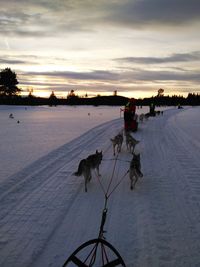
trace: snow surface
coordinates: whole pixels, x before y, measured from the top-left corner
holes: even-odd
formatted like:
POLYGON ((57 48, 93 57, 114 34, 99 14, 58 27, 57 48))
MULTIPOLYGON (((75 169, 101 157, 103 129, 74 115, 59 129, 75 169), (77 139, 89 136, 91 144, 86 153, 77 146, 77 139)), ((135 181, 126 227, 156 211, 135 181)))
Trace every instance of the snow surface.
POLYGON ((4 179, 15 173, 34 161, 50 152, 51 151, 79 136, 84 132, 104 122, 120 117, 120 107, 106 107, 78 106, 64 106, 52 107, 44 106, 38 107, 4 106, 0 106, 0 141, 1 139, 0 147, 1 155, 2 155, 0 163, 0 183, 4 179), (9 114, 13 113, 14 119, 9 119, 9 114), (20 123, 17 123, 18 119, 20 123))
MULTIPOLYGON (((76 132, 70 124, 71 135, 67 141, 67 132, 63 133, 63 139, 57 142, 52 136, 58 136, 63 126, 62 118, 56 128, 57 134, 44 137, 48 131, 40 129, 34 140, 32 138, 30 146, 21 146, 19 158, 29 149, 30 158, 29 165, 24 168, 20 165, 20 170, 11 176, 5 175, 0 184, 0 267, 19 267, 62 266, 65 261, 75 249, 85 242, 98 237, 102 211, 104 206, 104 194, 97 177, 93 173, 93 178, 88 186, 88 193, 84 192, 84 178, 72 175, 77 169, 80 160, 93 153, 98 149, 103 151, 103 160, 100 168, 102 185, 106 188, 111 180, 115 162, 116 166, 110 190, 114 189, 118 182, 122 181, 108 198, 108 210, 105 225, 105 237, 119 252, 128 267, 142 267, 157 266, 200 267, 200 134, 200 125, 199 121, 200 107, 179 109, 173 108, 164 111, 164 115, 157 116, 139 124, 139 130, 132 135, 141 142, 136 147, 136 151, 141 154, 141 161, 144 177, 139 180, 135 189, 131 191, 128 175, 121 180, 128 169, 131 156, 127 151, 124 143, 121 152, 115 161, 110 140, 115 135, 123 128, 123 119, 119 117, 119 109, 111 108, 113 115, 100 121, 101 116, 95 118, 92 126, 88 129, 87 119, 91 120, 91 115, 82 116, 83 112, 79 110, 80 126, 84 134, 80 135, 81 131, 76 132), (44 142, 53 144, 46 148, 42 148, 44 142), (35 156, 31 158, 32 151, 35 156), (40 157, 36 157, 37 151, 40 157), (59 146, 66 141, 65 145, 59 146), (42 153, 37 150, 41 148, 42 153)), ((40 123, 41 127, 45 124, 45 117, 48 122, 44 128, 52 129, 49 117, 45 113, 45 108, 36 108, 35 112, 23 109, 19 108, 18 112, 14 109, 14 120, 2 115, 8 113, 7 107, 1 107, 1 116, 1 144, 4 150, 0 157, 9 159, 10 153, 5 148, 13 138, 25 140, 25 135, 33 135, 28 130, 31 123, 40 123), (20 124, 16 124, 16 114, 21 114, 20 124)), ((11 170, 14 158, 8 162, 11 170)), ((91 107, 92 113, 96 109, 91 107)), ((62 115, 64 108, 60 108, 62 115)), ((54 115, 52 111, 52 120, 54 115)))

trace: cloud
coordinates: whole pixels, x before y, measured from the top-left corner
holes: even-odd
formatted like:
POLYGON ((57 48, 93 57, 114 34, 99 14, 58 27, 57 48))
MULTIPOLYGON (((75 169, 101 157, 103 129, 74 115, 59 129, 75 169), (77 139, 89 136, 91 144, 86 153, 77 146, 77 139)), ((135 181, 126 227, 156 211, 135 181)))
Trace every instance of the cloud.
POLYGON ((133 75, 136 80, 145 81, 152 81, 150 82, 159 81, 163 81, 167 83, 169 81, 186 81, 196 83, 198 84, 200 80, 200 71, 186 71, 182 72, 168 71, 156 71, 142 70, 138 70, 140 71, 135 71, 133 75))
POLYGON ((0 29, 0 33, 10 35, 14 34, 20 36, 41 36, 45 37, 86 31, 96 31, 100 27, 107 27, 111 26, 125 28, 127 27, 137 29, 146 29, 154 27, 158 28, 170 26, 183 26, 200 20, 200 0, 167 0, 128 0, 124 1, 114 0, 107 1, 103 0, 99 0, 95 1, 87 0, 82 1, 78 0, 69 1, 63 0, 50 0, 46 1, 32 0, 20 0, 16 1, 12 0, 9 1, 3 0, 1 2, 0 29))
POLYGON ((1 55, 0 59, 0 63, 6 65, 32 65, 39 64, 39 60, 42 59, 34 55, 24 55, 22 54, 18 56, 11 56, 5 55, 1 55))
MULTIPOLYGON (((8 59, 2 58, 0 58, 0 62, 1 64, 16 65, 21 64, 19 65, 24 64, 28 64, 28 61, 17 59, 13 59, 15 58, 11 59, 7 58, 8 59)), ((32 62, 31 64, 33 64, 32 62)))
POLYGON ((196 61, 200 61, 200 51, 193 51, 195 52, 187 53, 175 53, 170 56, 166 57, 127 57, 115 59, 116 61, 129 63, 146 64, 153 64, 172 63, 187 62, 196 61))
POLYGON ((3 64, 9 64, 7 65, 13 64, 11 65, 16 64, 27 64, 27 62, 22 60, 8 59, 0 59, 0 63, 3 64))
POLYGON ((26 37, 32 36, 39 37, 45 37, 62 35, 80 31, 91 31, 91 25, 87 18, 94 17, 94 14, 98 14, 98 10, 94 4, 90 0, 80 1, 76 0, 72 1, 58 0, 50 0, 46 1, 34 0, 17 0, 19 1, 11 0, 9 1, 3 0, 1 1, 0 28, 0 33, 12 36, 13 34, 17 36, 26 37))
POLYGON ((144 83, 149 82, 153 83, 163 81, 161 82, 178 81, 186 81, 190 82, 199 83, 200 81, 200 71, 174 71, 176 70, 170 71, 151 71, 143 69, 136 69, 132 71, 126 71, 118 73, 119 72, 103 71, 98 70, 90 72, 71 72, 65 71, 57 72, 59 71, 51 72, 31 72, 21 73, 21 76, 26 77, 30 80, 33 79, 34 81, 34 77, 46 77, 47 84, 49 85, 49 81, 55 82, 58 78, 60 83, 71 83, 72 81, 77 82, 78 85, 82 81, 87 81, 88 86, 92 86, 91 81, 102 83, 106 83, 111 85, 115 85, 115 83, 118 83, 126 85, 139 82, 144 83))
POLYGON ((200 1, 196 0, 160 0, 142 0, 138 1, 126 1, 125 4, 121 2, 122 3, 115 6, 111 9, 110 16, 106 18, 111 22, 118 25, 124 25, 135 28, 150 28, 153 26, 162 27, 171 26, 175 27, 177 26, 184 25, 198 21, 200 21, 200 12, 199 14, 200 6, 200 1))
POLYGON ((54 77, 65 79, 84 80, 93 80, 102 81, 111 80, 109 81, 118 80, 119 78, 119 74, 114 72, 108 71, 94 70, 96 71, 86 72, 81 72, 63 71, 45 72, 27 72, 22 75, 29 76, 46 76, 50 78, 54 77))

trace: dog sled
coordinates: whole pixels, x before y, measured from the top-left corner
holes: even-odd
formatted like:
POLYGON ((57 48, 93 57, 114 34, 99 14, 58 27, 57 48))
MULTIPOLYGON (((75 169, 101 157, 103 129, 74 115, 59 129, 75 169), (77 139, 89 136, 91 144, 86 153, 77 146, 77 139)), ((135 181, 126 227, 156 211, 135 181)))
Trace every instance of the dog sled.
POLYGON ((125 131, 129 131, 133 132, 137 131, 138 127, 137 114, 134 112, 136 111, 135 100, 134 98, 131 98, 129 102, 126 105, 124 109, 120 109, 120 113, 122 110, 124 113, 124 127, 125 131))
POLYGON ((62 267, 72 266, 85 267, 117 267, 115 266, 122 267, 126 267, 126 266, 122 258, 119 253, 109 242, 105 240, 104 233, 106 232, 104 229, 104 225, 106 220, 107 210, 106 204, 109 197, 109 196, 105 195, 105 203, 104 208, 102 213, 102 217, 100 227, 98 238, 90 240, 84 243, 77 248, 70 256, 65 262, 63 266, 62 267))
POLYGON ((134 132, 138 130, 138 124, 137 119, 133 119, 130 121, 124 121, 124 127, 125 131, 130 131, 134 132))
POLYGON ((138 115, 132 112, 131 112, 125 108, 124 111, 124 127, 125 131, 130 131, 134 132, 138 130, 138 115))
POLYGON ((101 267, 108 267, 108 266, 112 267, 119 266, 126 267, 126 266, 122 258, 117 250, 108 242, 105 239, 99 238, 91 240, 90 240, 84 243, 74 251, 64 264, 63 267, 69 266, 88 267, 93 266, 97 266, 96 263, 98 261, 101 267), (83 256, 85 254, 88 256, 83 256))
POLYGON ((124 111, 124 127, 125 131, 133 131, 133 132, 137 131, 138 127, 137 116, 135 113, 136 109, 135 100, 134 98, 131 98, 129 102, 126 105, 123 111, 124 111))

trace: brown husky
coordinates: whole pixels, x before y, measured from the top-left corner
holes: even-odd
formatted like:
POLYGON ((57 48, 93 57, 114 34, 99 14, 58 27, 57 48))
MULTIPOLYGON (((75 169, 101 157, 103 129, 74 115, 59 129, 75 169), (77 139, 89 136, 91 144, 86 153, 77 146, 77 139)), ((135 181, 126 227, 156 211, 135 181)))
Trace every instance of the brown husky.
POLYGON ((87 158, 80 161, 77 172, 74 173, 74 175, 79 176, 83 175, 85 180, 85 192, 87 192, 87 183, 91 180, 92 176, 91 171, 92 169, 96 169, 97 171, 98 176, 100 176, 99 170, 99 166, 101 163, 103 157, 102 152, 103 151, 99 152, 96 149, 96 153, 88 156, 87 158))

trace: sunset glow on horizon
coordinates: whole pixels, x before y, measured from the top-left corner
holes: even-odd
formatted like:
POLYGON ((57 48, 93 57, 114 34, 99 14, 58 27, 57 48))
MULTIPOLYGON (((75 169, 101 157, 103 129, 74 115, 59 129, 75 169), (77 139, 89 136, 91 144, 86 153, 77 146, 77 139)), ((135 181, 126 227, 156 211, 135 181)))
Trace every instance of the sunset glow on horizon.
POLYGON ((10 68, 16 73, 19 83, 18 87, 22 89, 22 95, 27 95, 31 89, 35 96, 48 97, 53 90, 56 96, 65 98, 70 91, 74 90, 78 96, 112 95, 116 89, 118 95, 129 97, 141 98, 155 96, 159 88, 164 88, 164 95, 181 95, 185 96, 189 93, 200 93, 200 52, 199 48, 200 38, 199 34, 200 18, 200 2, 196 0, 171 0, 167 1, 161 0, 129 0, 125 1, 115 0, 108 1, 102 0, 93 1, 87 0, 48 0, 12 1, 1 0, 0 29, 0 35, 1 69, 10 68))

